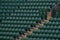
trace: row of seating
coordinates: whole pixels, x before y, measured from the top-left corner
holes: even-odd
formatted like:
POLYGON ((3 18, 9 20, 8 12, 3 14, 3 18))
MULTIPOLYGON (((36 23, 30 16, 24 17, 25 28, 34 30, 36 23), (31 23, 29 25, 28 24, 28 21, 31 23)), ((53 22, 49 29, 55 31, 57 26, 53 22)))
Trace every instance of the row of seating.
POLYGON ((4 2, 5 3, 0 4, 3 6, 4 5, 9 6, 14 5, 12 6, 18 5, 22 5, 20 6, 28 5, 26 6, 30 5, 31 7, 31 5, 36 6, 42 5, 43 6, 55 5, 55 2, 51 3, 53 2, 45 2, 41 3, 43 2, 37 3, 39 2, 32 2, 34 3, 31 2, 27 3, 29 2, 20 3, 14 2, 16 3, 12 2, 14 3, 9 2, 8 4, 4 2))
POLYGON ((37 9, 35 10, 40 9, 38 10, 45 8, 46 9, 51 7, 49 6, 11 6, 13 7, 7 6, 0 6, 0 9, 4 9, 2 8, 7 9, 37 9))
POLYGON ((37 14, 27 13, 28 14, 23 13, 19 14, 15 13, 17 14, 1 14, 1 16, 7 16, 7 17, 11 16, 12 17, 13 16, 18 17, 16 16, 21 17, 28 17, 26 16, 30 17, 28 16, 35 17, 33 16, 38 17, 39 16, 38 12, 37 14))
POLYGON ((23 2, 26 1, 31 1, 34 2, 32 1, 37 2, 35 1, 42 2, 40 1, 47 2, 45 1, 49 2, 54 1, 52 2, 59 1, 60 1, 60 0, 0 0, 3 1, 14 1, 12 2, 17 1, 15 2, 20 1, 18 2, 23 1, 23 2))
POLYGON ((60 40, 58 39, 54 38, 56 39, 52 38, 24 38, 20 40, 60 40))

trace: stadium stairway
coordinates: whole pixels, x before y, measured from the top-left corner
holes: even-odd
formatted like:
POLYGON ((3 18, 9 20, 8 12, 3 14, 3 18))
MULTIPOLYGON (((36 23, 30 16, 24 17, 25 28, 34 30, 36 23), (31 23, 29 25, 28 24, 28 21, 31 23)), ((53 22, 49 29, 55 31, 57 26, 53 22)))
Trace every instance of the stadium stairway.
MULTIPOLYGON (((0 0, 0 40, 13 40, 13 36, 19 36, 19 32, 21 32, 25 30, 25 28, 30 28, 31 27, 30 25, 32 24, 36 24, 36 21, 41 21, 41 15, 44 18, 46 17, 47 9, 49 9, 51 5, 55 5, 56 2, 60 0, 0 0)), ((52 30, 50 28, 47 28, 46 30, 44 30, 46 27, 49 27, 49 26, 45 26, 45 25, 50 24, 48 23, 44 25, 44 27, 40 27, 38 30, 35 31, 33 31, 33 33, 31 35, 27 35, 27 38, 25 38, 21 40, 40 40, 41 37, 41 40, 54 40, 56 38, 56 40, 58 40, 59 36, 57 38, 53 36, 52 36, 52 38, 50 37, 50 35, 54 35, 55 32, 55 29, 54 29, 55 27, 53 27, 53 31, 54 31, 54 33, 52 32, 52 34, 51 33, 52 30), (42 33, 45 33, 45 31, 46 31, 47 34, 42 34, 42 33), (50 29, 49 31, 47 29, 50 29), (34 35, 36 35, 35 37, 34 35), (43 35, 45 35, 44 37, 43 35), (49 32, 50 31, 50 33, 49 32), (36 38, 36 37, 38 37, 36 38), (45 38, 45 37, 47 37, 45 38), (39 32, 38 31, 39 31, 39 32), (40 36, 40 37, 39 37, 40 36), (42 36, 42 37, 41 36, 42 36), (48 37, 49 37, 49 38, 48 37), (44 39, 43 38, 44 38, 44 39), (47 39, 48 38, 48 39, 47 39)), ((60 32, 57 30, 56 32, 58 33, 58 35, 60 34, 58 32, 60 32), (57 31, 58 31, 58 32, 57 31)), ((58 27, 59 28, 59 26, 58 27)))

